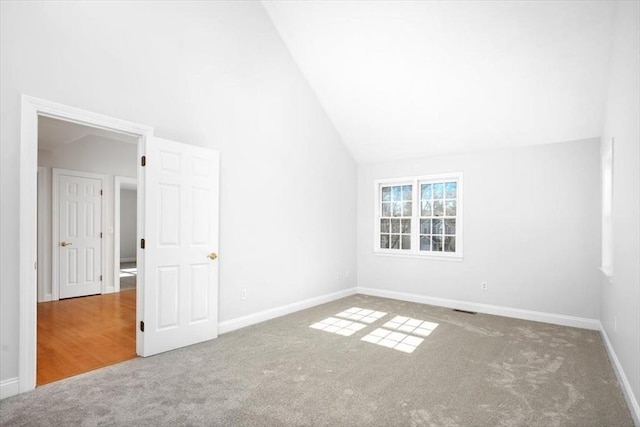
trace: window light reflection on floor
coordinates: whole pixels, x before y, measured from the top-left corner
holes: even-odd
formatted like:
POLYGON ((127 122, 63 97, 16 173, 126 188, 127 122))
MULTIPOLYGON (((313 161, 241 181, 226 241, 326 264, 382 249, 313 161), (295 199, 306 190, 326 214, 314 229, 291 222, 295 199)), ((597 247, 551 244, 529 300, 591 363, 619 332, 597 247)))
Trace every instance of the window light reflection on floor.
POLYGON ((411 353, 424 341, 424 337, 428 336, 439 324, 403 316, 397 316, 390 321, 384 324, 383 328, 379 328, 375 330, 361 339, 363 341, 383 346, 407 353, 411 353))
POLYGON ((352 321, 337 318, 333 317, 330 317, 319 322, 310 325, 311 328, 321 330, 332 333, 345 336, 349 336, 362 329, 368 325, 352 321))
POLYGON ((401 351, 407 353, 412 353, 425 339, 398 332, 395 332, 380 328, 367 335, 360 340, 401 351))
MULTIPOLYGON (((411 354, 424 340, 434 330, 438 327, 437 323, 412 318, 404 316, 395 316, 395 317, 365 336, 360 340, 411 354)), ((388 313, 356 307, 352 307, 333 316, 312 324, 310 328, 345 336, 350 336, 387 315, 388 313)))
POLYGON ((397 316, 382 326, 385 328, 403 332, 409 333, 424 337, 428 336, 438 325, 437 323, 430 322, 402 316, 397 316))
POLYGON ((335 316, 349 319, 354 320, 365 323, 370 324, 383 317, 388 313, 366 309, 364 309, 357 307, 353 307, 340 313, 335 316))

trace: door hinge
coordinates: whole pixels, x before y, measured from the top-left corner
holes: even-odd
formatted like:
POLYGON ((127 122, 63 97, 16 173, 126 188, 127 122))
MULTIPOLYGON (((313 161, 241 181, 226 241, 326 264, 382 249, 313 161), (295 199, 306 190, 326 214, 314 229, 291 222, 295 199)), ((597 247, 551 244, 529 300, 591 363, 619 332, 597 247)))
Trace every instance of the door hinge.
POLYGON ((104 233, 100 232, 100 238, 103 238, 103 234, 104 233))
POLYGON ((140 331, 143 332, 144 332, 144 321, 140 321, 140 331))
POLYGON ((146 156, 142 156, 141 159, 141 166, 144 166, 142 167, 146 166, 146 156))
POLYGON ((141 239, 140 245, 141 249, 145 249, 145 239, 141 239))
POLYGON ((104 280, 103 279, 103 277, 101 274, 100 276, 100 281, 104 280))
POLYGON ((103 191, 101 188, 100 193, 101 197, 103 195, 103 191))

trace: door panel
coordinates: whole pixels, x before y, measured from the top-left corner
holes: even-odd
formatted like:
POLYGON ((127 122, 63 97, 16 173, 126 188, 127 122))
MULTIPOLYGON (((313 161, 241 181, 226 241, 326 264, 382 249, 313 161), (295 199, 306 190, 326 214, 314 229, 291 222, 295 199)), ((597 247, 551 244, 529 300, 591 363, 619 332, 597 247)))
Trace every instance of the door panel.
POLYGON ((59 282, 60 298, 68 298, 101 293, 101 269, 102 243, 100 235, 102 224, 102 183, 100 179, 87 177, 70 173, 59 173, 57 182, 58 190, 58 231, 59 241, 57 245, 59 265, 59 282))
POLYGON ((218 153, 212 150, 157 138, 149 138, 146 148, 146 165, 143 169, 145 188, 144 204, 145 216, 144 283, 141 289, 144 305, 141 320, 145 322, 144 332, 138 332, 143 342, 142 355, 146 356, 212 339, 217 337, 217 318, 218 272, 217 260, 209 258, 209 254, 218 251, 218 153))

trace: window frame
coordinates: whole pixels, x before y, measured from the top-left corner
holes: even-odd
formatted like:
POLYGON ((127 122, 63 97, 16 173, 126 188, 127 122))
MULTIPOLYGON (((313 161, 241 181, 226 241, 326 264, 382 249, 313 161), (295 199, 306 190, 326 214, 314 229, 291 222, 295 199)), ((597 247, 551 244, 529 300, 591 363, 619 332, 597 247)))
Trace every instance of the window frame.
MULTIPOLYGON (((443 173, 380 179, 374 181, 374 227, 373 251, 375 255, 410 258, 457 261, 463 261, 463 238, 464 234, 463 219, 463 172, 452 172, 450 173, 443 173), (420 251, 420 184, 446 182, 455 180, 457 184, 456 209, 456 252, 444 252, 420 251), (380 248, 380 219, 382 218, 381 205, 382 186, 412 185, 412 195, 411 228, 411 250, 384 248, 380 248)), ((407 218, 401 216, 397 219, 407 218)))

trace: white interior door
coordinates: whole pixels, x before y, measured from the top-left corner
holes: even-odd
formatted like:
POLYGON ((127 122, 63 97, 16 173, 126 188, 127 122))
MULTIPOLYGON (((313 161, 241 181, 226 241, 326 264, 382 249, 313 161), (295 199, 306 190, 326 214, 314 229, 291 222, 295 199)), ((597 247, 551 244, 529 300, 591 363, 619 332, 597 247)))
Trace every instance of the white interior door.
POLYGON ((144 175, 144 231, 143 268, 143 311, 141 319, 144 323, 144 332, 138 332, 143 342, 142 355, 147 356, 215 338, 218 332, 218 264, 216 260, 218 247, 218 203, 219 157, 216 151, 157 138, 149 138, 146 142, 144 175))
POLYGON ((102 180, 70 173, 60 172, 56 183, 58 192, 57 214, 58 222, 57 226, 58 232, 57 246, 58 254, 58 271, 59 295, 61 299, 101 293, 102 247, 101 235, 102 223, 102 180))

